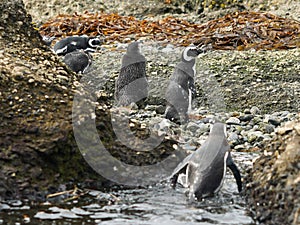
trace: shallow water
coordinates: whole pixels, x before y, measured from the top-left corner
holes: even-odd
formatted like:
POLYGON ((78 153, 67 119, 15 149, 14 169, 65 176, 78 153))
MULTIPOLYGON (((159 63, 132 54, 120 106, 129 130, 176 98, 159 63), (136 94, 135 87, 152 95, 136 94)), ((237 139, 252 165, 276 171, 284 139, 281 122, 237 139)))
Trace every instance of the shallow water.
MULTIPOLYGON (((14 201, 4 202, 0 203, 0 224, 102 224, 117 225, 130 224, 138 224, 148 225, 157 224, 161 225, 196 224, 227 224, 250 225, 255 224, 251 218, 247 213, 244 198, 237 193, 237 189, 235 181, 231 173, 227 172, 224 184, 219 194, 192 205, 187 204, 184 188, 178 187, 174 190, 167 184, 160 184, 153 187, 132 189, 126 189, 113 191, 109 193, 105 193, 98 191, 91 191, 84 197, 74 201, 66 203, 54 203, 33 205, 26 202, 14 201)), ((248 153, 233 153, 236 163, 243 168, 248 167, 251 163, 253 156, 248 153)))

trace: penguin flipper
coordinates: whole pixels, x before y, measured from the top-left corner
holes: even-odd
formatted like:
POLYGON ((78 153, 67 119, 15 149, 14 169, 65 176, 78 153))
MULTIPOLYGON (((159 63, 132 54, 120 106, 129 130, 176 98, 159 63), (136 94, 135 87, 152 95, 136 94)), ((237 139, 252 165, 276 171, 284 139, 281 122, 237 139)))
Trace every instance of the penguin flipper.
POLYGON ((178 164, 176 168, 174 170, 172 174, 169 178, 171 186, 174 188, 176 187, 177 182, 179 174, 184 173, 186 173, 186 171, 188 164, 190 161, 190 160, 194 153, 193 153, 191 154, 190 154, 184 158, 182 162, 178 164))
POLYGON ((238 191, 241 192, 242 190, 242 184, 240 172, 233 160, 230 154, 229 154, 226 161, 226 165, 229 167, 233 174, 236 181, 238 187, 238 191))

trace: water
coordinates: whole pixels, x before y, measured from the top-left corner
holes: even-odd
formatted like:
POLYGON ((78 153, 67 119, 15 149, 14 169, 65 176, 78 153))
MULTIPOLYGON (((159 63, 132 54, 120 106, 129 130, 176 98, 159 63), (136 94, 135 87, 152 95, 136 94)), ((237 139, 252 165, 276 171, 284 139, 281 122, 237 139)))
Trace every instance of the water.
MULTIPOLYGON (((228 224, 233 225, 250 225, 255 224, 247 212, 244 198, 237 193, 237 189, 235 181, 231 173, 227 171, 225 182, 219 194, 211 198, 206 199, 193 205, 188 205, 185 193, 185 189, 181 187, 174 189, 170 188, 168 184, 159 184, 154 187, 117 190, 106 193, 98 191, 91 191, 83 197, 66 203, 61 202, 45 204, 31 204, 25 201, 12 201, 0 203, 0 224, 51 224, 55 225, 76 224, 126 225, 136 224, 139 225, 153 225, 151 224, 168 225, 219 224, 224 225, 228 224)), ((243 167, 247 167, 253 156, 245 153, 239 153, 235 161, 239 164, 243 161, 243 167)))

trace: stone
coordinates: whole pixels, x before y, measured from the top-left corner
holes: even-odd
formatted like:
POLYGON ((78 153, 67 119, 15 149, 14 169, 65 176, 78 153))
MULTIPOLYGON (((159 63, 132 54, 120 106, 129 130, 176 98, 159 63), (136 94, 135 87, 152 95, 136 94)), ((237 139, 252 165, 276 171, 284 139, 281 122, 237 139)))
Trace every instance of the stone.
POLYGON ((246 114, 244 115, 239 117, 240 121, 245 122, 251 121, 254 117, 254 115, 250 114, 246 114))
POLYGON ((240 125, 240 120, 238 118, 234 117, 230 117, 230 118, 226 120, 226 124, 233 125, 231 124, 236 125, 240 125))
POLYGON ((256 106, 252 106, 254 107, 251 107, 250 112, 252 115, 256 115, 261 113, 260 109, 256 106))
POLYGON ((280 125, 281 123, 278 119, 274 118, 269 118, 268 123, 269 123, 275 126, 276 127, 280 125))

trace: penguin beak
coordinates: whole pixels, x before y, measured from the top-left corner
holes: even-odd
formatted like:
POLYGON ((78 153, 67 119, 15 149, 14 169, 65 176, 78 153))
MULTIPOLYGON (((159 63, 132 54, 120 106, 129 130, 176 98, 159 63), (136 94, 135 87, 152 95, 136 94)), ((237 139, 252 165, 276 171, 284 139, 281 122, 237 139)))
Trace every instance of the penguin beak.
POLYGON ((197 46, 196 47, 196 48, 198 52, 198 54, 206 53, 207 52, 213 50, 213 47, 211 43, 207 44, 200 44, 197 46))

